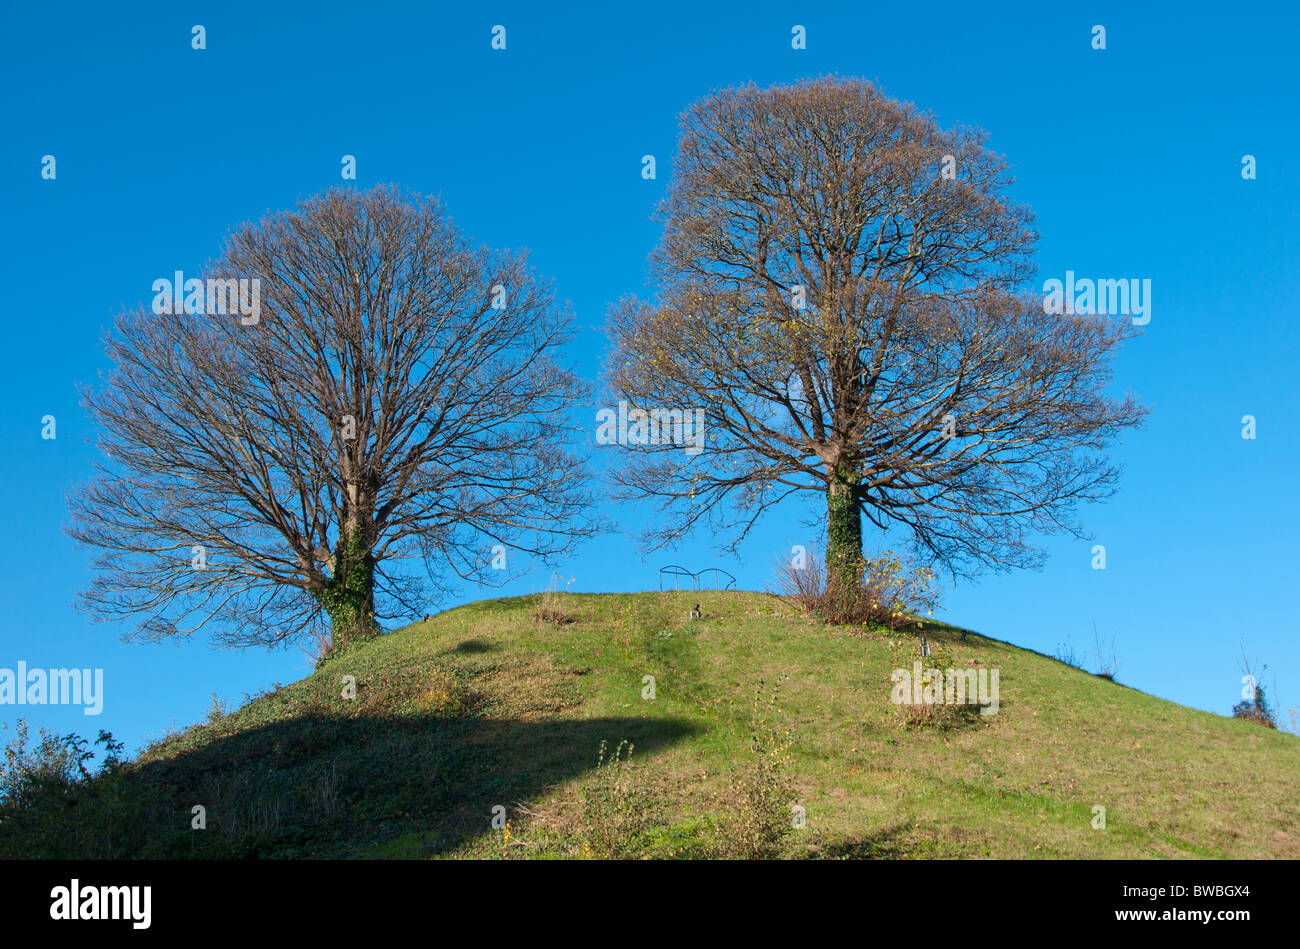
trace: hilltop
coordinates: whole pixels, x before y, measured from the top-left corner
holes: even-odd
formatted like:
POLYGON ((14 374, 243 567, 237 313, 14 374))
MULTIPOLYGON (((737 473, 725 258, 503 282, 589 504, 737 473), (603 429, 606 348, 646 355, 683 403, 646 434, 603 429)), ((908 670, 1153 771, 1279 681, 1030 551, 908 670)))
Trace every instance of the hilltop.
POLYGON ((1300 739, 1252 724, 1186 708, 976 632, 931 623, 927 640, 959 667, 999 671, 998 712, 918 725, 891 702, 891 670, 921 659, 916 633, 871 633, 819 624, 770 595, 742 592, 560 595, 549 619, 539 619, 537 596, 480 601, 441 613, 323 662, 314 674, 166 739, 83 792, 50 856, 381 857, 785 856, 805 857, 1297 858, 1300 854, 1300 739), (628 767, 597 767, 603 741, 607 763, 624 740, 634 746, 628 767), (205 808, 206 830, 191 830, 195 804, 205 808), (790 830, 792 804, 803 808, 804 827, 790 830), (491 827, 494 814, 510 820, 509 832, 491 827), (1097 807, 1105 808, 1105 829, 1095 829, 1097 807), (703 618, 687 617, 698 600, 703 618))

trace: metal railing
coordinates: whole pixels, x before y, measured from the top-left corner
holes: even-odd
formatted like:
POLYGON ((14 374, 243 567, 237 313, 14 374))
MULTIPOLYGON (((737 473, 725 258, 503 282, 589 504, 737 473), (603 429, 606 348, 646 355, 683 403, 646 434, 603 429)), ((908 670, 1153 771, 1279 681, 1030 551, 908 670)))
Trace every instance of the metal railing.
POLYGON ((711 573, 714 583, 713 590, 718 591, 735 589, 737 581, 735 577, 727 571, 714 567, 709 567, 695 573, 680 565, 672 564, 659 569, 660 590, 664 591, 664 579, 666 574, 674 578, 674 590, 681 591, 681 577, 689 577, 691 581, 691 591, 697 591, 701 590, 700 579, 711 573), (723 582, 724 576, 726 580, 725 586, 723 582))

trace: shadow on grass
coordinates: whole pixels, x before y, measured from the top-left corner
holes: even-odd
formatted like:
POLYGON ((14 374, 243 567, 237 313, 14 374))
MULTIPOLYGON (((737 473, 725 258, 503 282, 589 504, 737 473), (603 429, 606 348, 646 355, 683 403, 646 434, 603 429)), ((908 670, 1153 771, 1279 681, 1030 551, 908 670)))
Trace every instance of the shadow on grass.
POLYGON ((250 728, 160 760, 131 765, 111 775, 46 794, 19 811, 10 810, 0 818, 0 856, 56 858, 331 858, 361 855, 394 838, 419 836, 421 856, 435 856, 489 832, 493 806, 535 801, 548 789, 595 769, 600 741, 635 743, 639 758, 693 734, 695 727, 681 720, 636 717, 532 721, 411 715, 353 718, 312 715, 250 728), (206 829, 192 829, 195 805, 203 806, 206 829))
POLYGON ((824 847, 818 856, 824 859, 896 859, 907 858, 912 850, 902 838, 911 827, 905 822, 900 822, 871 834, 841 839, 824 847))
POLYGON ((462 641, 455 646, 443 651, 440 655, 446 656, 453 655, 470 655, 498 651, 502 648, 498 644, 482 639, 475 638, 462 641))

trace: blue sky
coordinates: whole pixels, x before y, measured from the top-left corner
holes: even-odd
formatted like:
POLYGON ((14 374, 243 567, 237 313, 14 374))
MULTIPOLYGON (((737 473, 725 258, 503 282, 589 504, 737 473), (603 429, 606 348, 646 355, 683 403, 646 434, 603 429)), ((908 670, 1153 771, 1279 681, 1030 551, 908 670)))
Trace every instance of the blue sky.
MULTIPOLYGON (((1270 668, 1263 681, 1283 704, 1300 705, 1294 461, 1300 456, 1296 305, 1300 289, 1300 138, 1294 121, 1300 88, 1295 52, 1300 22, 1293 5, 959 4, 686 3, 631 5, 374 3, 324 10, 315 4, 188 3, 12 9, 0 37, 5 139, 0 151, 0 257, 6 264, 8 369, 0 376, 0 488, 7 499, 8 555, 0 575, 0 667, 103 667, 106 708, 97 718, 73 708, 0 706, 0 721, 28 720, 58 731, 109 729, 135 750, 146 737, 201 718, 214 692, 227 701, 310 671, 299 651, 214 651, 205 640, 147 646, 119 642, 123 627, 92 624, 71 607, 90 558, 62 534, 69 486, 87 475, 96 450, 74 388, 107 367, 99 336, 116 311, 149 301, 155 277, 199 270, 233 226, 339 183, 342 155, 356 155, 358 186, 390 182, 443 197, 460 228, 481 243, 531 250, 533 264, 573 306, 581 331, 570 356, 588 379, 600 369, 606 304, 629 292, 646 293, 646 258, 659 234, 650 216, 668 181, 678 113, 708 90, 752 80, 765 86, 834 72, 878 81, 887 93, 934 112, 942 124, 981 125, 1017 175, 1012 194, 1037 212, 1040 275, 1150 278, 1153 319, 1118 362, 1117 378, 1154 408, 1145 430, 1129 433, 1112 455, 1127 468, 1118 497, 1081 513, 1107 551, 1107 570, 1092 570, 1091 542, 1052 538, 1047 568, 961 583, 945 592, 943 618, 1051 655, 1066 640, 1091 653, 1094 626, 1117 652, 1121 682, 1181 703, 1225 714, 1240 696, 1239 642, 1270 668), (643 154, 657 156, 658 180, 641 179, 643 154), (489 48, 495 24, 507 27, 506 51, 489 48), (41 417, 57 417, 57 439, 41 439, 41 417), (807 28, 807 50, 790 48, 794 24, 807 28), (192 25, 205 26, 207 49, 191 50, 192 25), (1256 156, 1257 179, 1242 180, 1242 156, 1256 156), (1241 438, 1244 414, 1257 417, 1258 438, 1241 438), (1091 48, 1093 25, 1106 26, 1107 49, 1091 48), (57 178, 40 177, 45 154, 56 156, 57 178)), ((652 590, 661 563, 729 568, 746 588, 767 588, 774 559, 795 544, 822 545, 794 510, 769 515, 736 559, 719 556, 706 537, 690 538, 678 552, 640 557, 632 537, 615 533, 580 547, 562 568, 574 591, 652 590)), ((516 581, 505 593, 536 592, 547 580, 543 572, 516 581)), ((611 511, 634 531, 649 509, 611 511)), ((450 605, 494 593, 467 587, 450 605)))

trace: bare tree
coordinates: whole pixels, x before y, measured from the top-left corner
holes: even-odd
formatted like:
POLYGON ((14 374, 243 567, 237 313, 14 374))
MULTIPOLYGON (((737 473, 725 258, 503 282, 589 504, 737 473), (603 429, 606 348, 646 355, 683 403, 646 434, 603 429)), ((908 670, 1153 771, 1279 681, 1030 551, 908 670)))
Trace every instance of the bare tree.
POLYGON ((546 560, 600 526, 587 517, 586 463, 568 451, 567 411, 585 387, 554 360, 569 337, 569 317, 519 255, 473 247, 453 226, 437 202, 380 188, 363 193, 336 189, 235 232, 208 281, 260 281, 259 310, 215 313, 210 296, 203 312, 156 313, 146 308, 120 316, 105 343, 114 368, 98 391, 84 391, 84 405, 102 430, 101 447, 109 462, 71 496, 71 536, 97 549, 94 579, 80 602, 101 618, 137 617, 132 637, 159 638, 206 629, 227 645, 273 644, 329 626, 335 649, 376 632, 378 619, 421 613, 423 595, 450 574, 485 582, 497 577, 508 550, 546 560))
POLYGON ((1114 351, 1133 333, 1130 321, 1048 312, 1028 290, 1035 236, 1030 212, 1008 200, 1006 162, 985 148, 985 133, 970 129, 940 130, 933 118, 885 97, 868 82, 824 79, 787 87, 730 89, 708 96, 684 113, 674 177, 660 212, 666 231, 652 262, 658 297, 651 304, 625 299, 611 311, 614 350, 607 375, 613 392, 635 406, 666 405, 705 411, 706 450, 692 455, 669 443, 645 445, 617 476, 626 496, 657 498, 669 516, 646 538, 652 548, 673 542, 701 523, 739 543, 765 509, 803 491, 827 495, 828 568, 837 583, 853 582, 862 549, 862 517, 882 529, 901 526, 921 553, 956 572, 1036 563, 1042 554, 1029 543, 1031 531, 1080 530, 1070 515, 1076 503, 1111 494, 1117 473, 1102 451, 1125 427, 1139 423, 1146 411, 1135 398, 1106 396, 1114 351))

